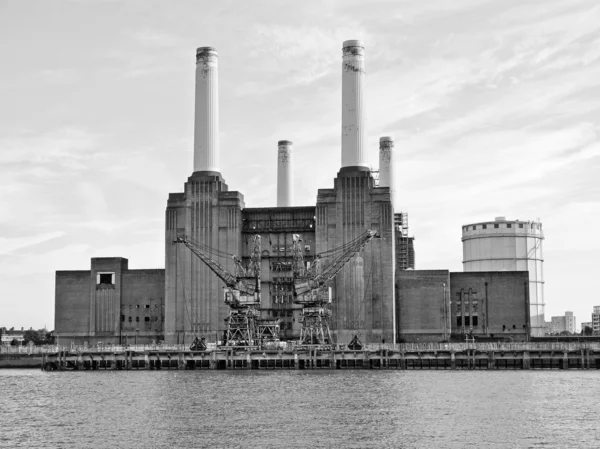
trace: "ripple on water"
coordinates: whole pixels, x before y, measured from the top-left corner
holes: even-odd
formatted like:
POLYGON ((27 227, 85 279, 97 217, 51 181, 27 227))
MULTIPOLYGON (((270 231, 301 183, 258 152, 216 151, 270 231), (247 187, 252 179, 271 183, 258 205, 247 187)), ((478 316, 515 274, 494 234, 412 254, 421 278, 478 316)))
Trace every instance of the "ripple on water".
POLYGON ((597 394, 600 371, 505 371, 501 372, 445 371, 170 371, 45 372, 30 370, 0 370, 0 404, 2 412, 0 447, 123 448, 272 447, 339 447, 348 448, 393 447, 413 448, 430 447, 461 448, 468 446, 484 448, 529 447, 596 447, 600 434, 596 423, 600 407, 597 394))

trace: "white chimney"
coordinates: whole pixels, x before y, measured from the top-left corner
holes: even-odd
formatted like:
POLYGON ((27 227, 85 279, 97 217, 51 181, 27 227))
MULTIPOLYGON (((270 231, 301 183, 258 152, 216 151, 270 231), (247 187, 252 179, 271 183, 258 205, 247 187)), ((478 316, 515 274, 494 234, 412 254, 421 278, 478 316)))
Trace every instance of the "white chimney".
POLYGON ((216 49, 211 47, 199 47, 196 53, 195 119, 194 130, 194 171, 207 171, 220 172, 219 165, 219 115, 218 92, 218 55, 216 49))
POLYGON ((277 178, 277 207, 291 207, 292 205, 293 190, 292 181, 292 147, 293 143, 290 141, 282 140, 278 142, 278 155, 277 178))
POLYGON ((357 40, 348 40, 343 43, 342 84, 342 167, 362 166, 368 167, 366 147, 366 125, 364 99, 365 71, 364 66, 364 48, 362 42, 357 40))
POLYGON ((392 198, 395 196, 394 169, 394 142, 393 137, 389 136, 380 137, 379 164, 379 187, 389 187, 392 198))

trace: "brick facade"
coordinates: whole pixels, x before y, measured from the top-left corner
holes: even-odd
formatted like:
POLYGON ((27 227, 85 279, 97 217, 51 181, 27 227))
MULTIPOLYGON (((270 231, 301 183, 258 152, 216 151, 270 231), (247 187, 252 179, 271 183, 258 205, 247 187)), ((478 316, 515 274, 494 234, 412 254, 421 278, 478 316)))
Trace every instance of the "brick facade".
POLYGON ((396 274, 396 289, 398 317, 397 317, 399 337, 400 341, 412 341, 426 342, 447 340, 450 336, 451 326, 449 318, 449 295, 450 275, 448 270, 399 270, 396 274))
POLYGON ((127 259, 116 257, 112 258, 91 258, 91 270, 81 271, 57 271, 55 289, 55 331, 59 344, 66 345, 71 343, 80 344, 86 342, 90 345, 100 343, 107 344, 156 342, 163 339, 163 314, 164 305, 165 271, 160 269, 142 270, 129 270, 127 259))
POLYGON ((529 315, 529 273, 525 271, 513 271, 495 272, 459 272, 450 274, 451 296, 451 311, 452 333, 455 338, 462 338, 466 334, 471 333, 475 336, 510 339, 514 341, 525 341, 529 333, 530 320, 529 315))

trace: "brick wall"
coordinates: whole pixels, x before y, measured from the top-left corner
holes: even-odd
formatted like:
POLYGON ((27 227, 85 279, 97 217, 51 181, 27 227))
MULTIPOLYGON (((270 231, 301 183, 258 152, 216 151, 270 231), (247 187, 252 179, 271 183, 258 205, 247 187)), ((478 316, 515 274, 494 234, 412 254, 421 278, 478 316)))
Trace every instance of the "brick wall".
POLYGON ((55 279, 55 318, 54 329, 62 345, 62 337, 67 338, 79 337, 83 340, 88 335, 90 323, 90 308, 89 304, 90 288, 90 270, 86 271, 57 271, 55 279))
POLYGON ((123 284, 120 315, 121 331, 121 336, 131 341, 137 331, 138 342, 146 342, 163 340, 165 276, 165 270, 159 269, 147 270, 129 270, 123 273, 123 284))
POLYGON ((165 270, 160 269, 140 270, 128 270, 128 260, 116 256, 113 258, 92 258, 90 271, 56 271, 55 307, 55 329, 61 345, 80 344, 86 342, 91 345, 101 342, 105 344, 134 343, 137 334, 137 343, 143 343, 163 339, 162 334, 164 310, 165 270), (109 281, 99 283, 98 278, 104 274, 109 281), (128 316, 134 317, 130 324, 128 316))
POLYGON ((396 275, 396 293, 398 314, 397 318, 400 341, 424 342, 433 341, 442 341, 450 335, 448 297, 450 279, 448 270, 397 270, 396 275))
POLYGON ((523 341, 528 331, 529 325, 529 308, 528 304, 529 278, 527 271, 508 271, 504 272, 462 272, 450 274, 452 310, 451 312, 453 336, 461 337, 472 328, 472 332, 476 336, 500 338, 509 338, 515 341, 523 341), (471 318, 467 324, 463 318, 459 326, 458 315, 467 317, 470 309, 473 316, 477 315, 477 324, 473 327, 471 318), (469 289, 471 294, 469 299, 469 289))

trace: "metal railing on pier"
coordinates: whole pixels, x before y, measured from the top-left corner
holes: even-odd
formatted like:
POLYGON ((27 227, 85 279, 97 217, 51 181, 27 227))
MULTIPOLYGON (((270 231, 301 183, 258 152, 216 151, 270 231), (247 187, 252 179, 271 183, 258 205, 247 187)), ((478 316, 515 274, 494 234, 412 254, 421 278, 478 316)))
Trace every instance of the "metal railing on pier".
MULTIPOLYGON (((454 351, 458 352, 468 350, 491 351, 573 351, 585 349, 600 351, 600 342, 566 342, 504 343, 496 342, 476 343, 471 342, 467 343, 410 343, 388 344, 367 344, 363 346, 363 350, 377 351, 384 350, 405 352, 448 351, 454 351)), ((142 352, 146 351, 185 352, 191 351, 188 345, 143 344, 145 345, 102 345, 94 346, 72 345, 67 346, 57 345, 33 346, 0 346, 0 355, 39 355, 64 351, 75 353, 93 352, 98 353, 111 353, 129 351, 142 352)), ((278 342, 276 346, 263 348, 260 350, 275 350, 291 351, 298 347, 297 342, 278 342)), ((207 343, 207 351, 213 351, 218 349, 225 350, 214 343, 207 343)), ((346 345, 331 345, 330 349, 341 350, 349 350, 346 345)), ((242 350, 246 348, 241 346, 236 348, 242 350)))
POLYGON ((363 349, 376 350, 385 349, 393 351, 403 351, 407 352, 422 351, 462 351, 471 349, 485 351, 570 351, 584 349, 600 350, 600 342, 540 342, 514 343, 491 342, 479 343, 470 342, 466 343, 410 343, 388 344, 366 344, 363 349))

